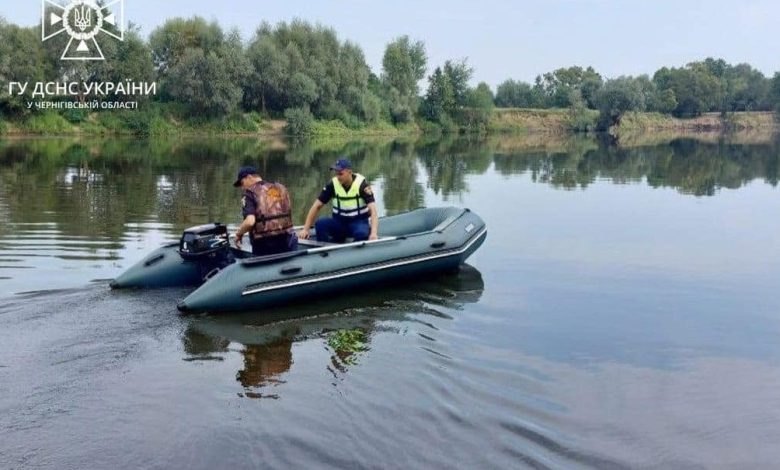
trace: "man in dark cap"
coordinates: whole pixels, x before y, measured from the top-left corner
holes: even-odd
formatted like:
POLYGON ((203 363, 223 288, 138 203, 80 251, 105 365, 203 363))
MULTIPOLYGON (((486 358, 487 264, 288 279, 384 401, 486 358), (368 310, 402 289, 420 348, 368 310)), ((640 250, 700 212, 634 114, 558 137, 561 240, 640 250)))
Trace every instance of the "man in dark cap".
POLYGON ((314 224, 318 241, 343 243, 347 237, 352 237, 355 241, 368 240, 374 240, 378 238, 378 218, 374 194, 369 184, 363 176, 357 173, 353 173, 351 162, 345 158, 339 158, 330 168, 334 173, 334 177, 325 187, 310 209, 303 227, 297 234, 302 239, 309 239, 309 229, 314 224), (329 218, 321 218, 314 223, 315 217, 323 205, 331 201, 333 216, 329 218))
POLYGON ((298 243, 297 237, 293 229, 290 198, 286 187, 278 183, 264 181, 258 174, 254 167, 242 167, 239 171, 234 186, 242 188, 242 211, 243 221, 235 233, 235 245, 240 248, 242 238, 245 233, 251 233, 251 242, 253 254, 261 256, 296 250, 298 243))

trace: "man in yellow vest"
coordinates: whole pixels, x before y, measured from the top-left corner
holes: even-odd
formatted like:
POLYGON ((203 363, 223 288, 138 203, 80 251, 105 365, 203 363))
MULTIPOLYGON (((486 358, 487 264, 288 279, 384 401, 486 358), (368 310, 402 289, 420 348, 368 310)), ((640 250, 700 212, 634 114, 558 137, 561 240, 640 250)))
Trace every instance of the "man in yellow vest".
POLYGON ((345 158, 339 158, 330 169, 335 173, 333 178, 324 188, 309 210, 304 226, 298 233, 298 237, 302 239, 309 239, 309 229, 314 224, 318 241, 343 243, 347 237, 352 237, 354 241, 369 240, 374 240, 378 238, 378 218, 374 195, 370 186, 364 177, 357 173, 353 173, 351 162, 345 158), (332 218, 321 218, 314 223, 317 214, 321 208, 332 200, 332 218))

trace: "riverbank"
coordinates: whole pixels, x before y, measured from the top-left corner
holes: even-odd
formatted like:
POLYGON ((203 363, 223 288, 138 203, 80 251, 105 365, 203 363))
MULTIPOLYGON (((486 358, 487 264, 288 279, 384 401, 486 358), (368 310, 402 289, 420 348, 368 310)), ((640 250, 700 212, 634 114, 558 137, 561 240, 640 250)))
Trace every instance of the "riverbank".
MULTIPOLYGON (((627 133, 668 131, 695 132, 724 132, 736 130, 766 129, 773 130, 780 129, 775 114, 771 112, 739 112, 722 115, 718 113, 708 113, 692 118, 678 118, 660 113, 638 112, 628 112, 620 119, 620 124, 611 130, 611 134, 620 135, 627 133)), ((497 108, 492 114, 488 127, 491 132, 504 133, 544 133, 563 134, 573 132, 573 128, 585 126, 589 129, 595 129, 599 113, 595 110, 582 110, 577 114, 568 109, 539 109, 497 108)))
MULTIPOLYGON (((9 136, 203 136, 241 136, 280 137, 288 135, 286 131, 287 120, 264 117, 258 113, 237 113, 227 117, 210 119, 183 119, 171 114, 165 114, 154 108, 146 111, 132 112, 125 111, 92 113, 81 115, 65 115, 52 111, 34 113, 24 118, 12 121, 0 119, 0 135, 9 136)), ((420 128, 414 124, 409 124, 396 126, 385 122, 353 128, 348 127, 339 120, 320 121, 312 122, 310 136, 333 136, 354 137, 380 135, 390 137, 420 134, 420 128)))
MULTIPOLYGON (((286 136, 286 120, 264 117, 257 113, 238 113, 225 118, 185 120, 151 110, 136 113, 120 112, 93 113, 82 116, 64 116, 55 112, 36 113, 20 120, 9 121, 0 119, 0 135, 11 136, 61 136, 74 135, 97 136, 123 135, 134 136, 217 136, 221 135, 236 136, 279 137, 286 136)), ((612 135, 628 138, 636 134, 657 133, 716 133, 751 130, 774 133, 780 129, 775 113, 768 112, 740 112, 723 115, 719 113, 707 113, 697 117, 683 119, 658 113, 629 112, 622 117, 619 125, 610 130, 612 135)), ((587 109, 576 112, 569 109, 540 109, 496 108, 491 115, 485 130, 490 134, 527 134, 558 135, 581 133, 583 129, 595 129, 599 111, 587 109)), ((399 137, 441 132, 437 126, 421 126, 414 123, 395 125, 385 122, 352 128, 337 120, 313 121, 309 137, 352 137, 375 136, 399 137)))

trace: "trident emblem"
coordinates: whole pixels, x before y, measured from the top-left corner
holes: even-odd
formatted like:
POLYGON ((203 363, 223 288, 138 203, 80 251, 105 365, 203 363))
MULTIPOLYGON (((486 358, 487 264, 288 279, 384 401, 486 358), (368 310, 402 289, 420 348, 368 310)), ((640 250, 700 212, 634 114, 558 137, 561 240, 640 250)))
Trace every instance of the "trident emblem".
POLYGON ((84 61, 89 60, 104 60, 104 56, 97 39, 105 35, 123 41, 125 29, 124 22, 124 0, 70 0, 64 6, 60 0, 42 0, 41 11, 42 16, 41 33, 42 41, 46 41, 62 33, 68 36, 69 40, 60 59, 84 61))
POLYGON ((91 15, 92 9, 82 5, 80 11, 77 9, 74 10, 75 18, 75 24, 82 32, 86 30, 91 24, 91 15))

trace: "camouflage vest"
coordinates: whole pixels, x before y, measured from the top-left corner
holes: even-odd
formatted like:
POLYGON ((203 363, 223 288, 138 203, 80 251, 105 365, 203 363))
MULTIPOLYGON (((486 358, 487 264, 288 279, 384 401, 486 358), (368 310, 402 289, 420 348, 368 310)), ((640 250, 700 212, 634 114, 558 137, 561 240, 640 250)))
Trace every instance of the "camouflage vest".
POLYGON ((293 226, 291 214, 291 202, 287 188, 281 184, 272 182, 262 181, 249 188, 249 191, 254 194, 256 202, 255 223, 252 235, 255 240, 267 237, 288 233, 293 226))

